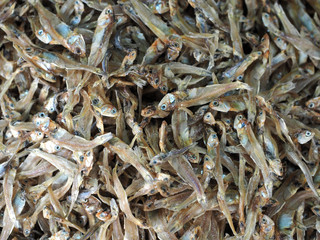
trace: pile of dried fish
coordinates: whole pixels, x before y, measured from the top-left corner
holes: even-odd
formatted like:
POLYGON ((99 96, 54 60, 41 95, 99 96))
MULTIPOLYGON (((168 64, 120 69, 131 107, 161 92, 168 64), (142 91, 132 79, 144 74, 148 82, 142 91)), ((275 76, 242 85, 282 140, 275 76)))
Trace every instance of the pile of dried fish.
POLYGON ((320 130, 320 1, 302 0, 273 1, 257 0, 38 0, 1 0, 0 5, 0 105, 1 109, 0 130, 0 181, 1 239, 48 239, 52 240, 77 239, 172 239, 320 239, 320 173, 319 160, 320 130))

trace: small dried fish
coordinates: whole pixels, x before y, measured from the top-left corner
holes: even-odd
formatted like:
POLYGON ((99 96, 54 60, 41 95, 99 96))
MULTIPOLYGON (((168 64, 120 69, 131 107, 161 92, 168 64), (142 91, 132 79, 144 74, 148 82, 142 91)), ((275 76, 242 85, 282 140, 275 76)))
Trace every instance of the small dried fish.
POLYGON ((118 1, 74 0, 30 0, 24 1, 2 0, 0 4, 0 194, 0 239, 154 239, 318 239, 320 230, 320 208, 319 204, 320 168, 319 159, 320 125, 320 1, 300 0, 281 1, 251 0, 238 1, 190 0, 122 0, 118 1))

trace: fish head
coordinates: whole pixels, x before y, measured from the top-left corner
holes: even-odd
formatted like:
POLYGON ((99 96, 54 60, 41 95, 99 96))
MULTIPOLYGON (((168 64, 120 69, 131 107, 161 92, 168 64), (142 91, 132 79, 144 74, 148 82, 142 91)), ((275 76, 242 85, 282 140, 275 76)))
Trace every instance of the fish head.
POLYGON ((266 119, 266 113, 265 111, 261 109, 258 113, 257 116, 257 124, 259 128, 263 127, 265 123, 266 119))
POLYGON ((308 130, 301 130, 303 131, 299 131, 296 135, 296 137, 298 141, 300 144, 304 144, 308 142, 314 137, 315 133, 308 130))
POLYGON ((311 99, 306 102, 306 106, 310 109, 312 109, 312 110, 320 106, 320 98, 315 98, 317 99, 311 99))
POLYGON ((39 28, 41 29, 39 29, 36 31, 35 32, 36 37, 41 41, 46 44, 49 44, 53 39, 51 35, 43 29, 39 28))
POLYGON ((214 110, 222 112, 228 112, 230 109, 231 108, 229 103, 225 101, 221 100, 218 98, 219 99, 214 99, 214 100, 210 102, 209 107, 214 110))
POLYGON ((118 114, 118 112, 116 108, 111 104, 106 104, 102 106, 100 112, 102 116, 112 117, 116 117, 118 114))
POLYGON ((92 168, 93 164, 93 159, 94 153, 93 155, 93 150, 88 150, 90 151, 74 151, 72 156, 79 164, 81 169, 85 175, 88 175, 92 168))
POLYGON ((156 106, 149 106, 145 108, 141 111, 141 115, 144 117, 150 117, 156 114, 157 110, 156 106))
POLYGON ((207 153, 205 156, 204 154, 203 161, 204 159, 203 167, 203 171, 206 172, 213 170, 213 169, 215 166, 215 164, 212 158, 213 157, 210 157, 207 153))
POLYGON ((207 148, 214 148, 218 147, 220 143, 219 140, 218 136, 216 132, 212 130, 212 132, 211 130, 207 138, 207 144, 206 142, 207 148))
POLYGON ((166 60, 169 61, 174 61, 179 55, 182 48, 182 41, 181 37, 175 34, 169 36, 169 40, 167 52, 166 56, 166 60))
POLYGON ((50 141, 42 142, 41 141, 40 148, 44 151, 50 153, 55 153, 60 151, 61 149, 61 147, 52 141, 48 140, 50 141))
POLYGON ((205 113, 203 119, 204 123, 211 125, 214 125, 215 123, 216 122, 214 117, 212 113, 211 112, 207 112, 206 115, 205 113))
POLYGON ((158 88, 162 94, 167 94, 168 91, 167 82, 162 82, 159 86, 158 88))
POLYGON ((265 53, 269 50, 270 44, 270 39, 268 34, 266 33, 261 39, 260 43, 258 47, 263 53, 265 53))
POLYGON ((261 232, 265 235, 269 236, 273 236, 274 234, 275 229, 275 225, 272 219, 266 215, 261 214, 259 220, 260 232, 261 232))
POLYGON ((80 55, 81 57, 85 57, 86 53, 86 47, 84 39, 82 35, 80 34, 76 34, 71 36, 67 39, 67 42, 71 52, 77 55, 80 55))
POLYGON ((199 163, 200 159, 199 153, 196 151, 188 150, 190 151, 188 151, 182 155, 190 162, 193 163, 199 163))
POLYGON ((284 171, 283 168, 282 164, 280 160, 281 159, 271 159, 273 160, 269 160, 269 164, 273 172, 278 176, 283 176, 284 171))
POLYGON ((45 109, 50 113, 52 113, 56 111, 56 104, 57 106, 56 96, 52 96, 54 97, 51 97, 47 100, 46 101, 44 104, 45 109))
POLYGON ((158 109, 164 111, 169 111, 173 110, 176 106, 177 102, 176 96, 173 94, 169 93, 165 95, 162 99, 158 105, 158 109))
POLYGON ((287 44, 285 40, 280 37, 275 37, 273 40, 277 47, 281 49, 282 50, 286 50, 287 48, 287 44))
POLYGON ((113 24, 114 20, 114 11, 112 5, 108 5, 103 11, 102 13, 99 17, 97 22, 98 26, 103 27, 107 27, 109 25, 113 24))
POLYGON ((43 112, 41 112, 34 115, 32 120, 36 127, 42 131, 44 130, 48 130, 50 125, 50 118, 43 112))
POLYGON ((30 140, 33 142, 37 142, 41 141, 44 137, 44 135, 41 131, 35 130, 31 132, 30 135, 30 140))
POLYGON ((246 121, 245 116, 241 113, 240 113, 236 115, 234 122, 234 128, 237 129, 237 130, 242 128, 246 126, 246 121))

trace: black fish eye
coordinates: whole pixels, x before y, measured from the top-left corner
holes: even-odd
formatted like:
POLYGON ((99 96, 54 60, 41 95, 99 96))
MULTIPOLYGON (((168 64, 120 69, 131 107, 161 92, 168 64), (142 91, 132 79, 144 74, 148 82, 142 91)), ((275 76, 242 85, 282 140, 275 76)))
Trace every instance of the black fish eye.
POLYGON ((238 80, 242 80, 243 78, 243 76, 241 75, 237 77, 238 80))
POLYGON ((308 106, 310 108, 312 108, 316 105, 314 103, 310 103, 308 106))
POLYGON ((214 106, 219 106, 219 102, 218 101, 214 101, 212 102, 214 106))
POLYGON ((40 114, 39 112, 39 117, 44 118, 46 116, 45 113, 41 112, 40 114))
POLYGON ((79 158, 82 163, 84 160, 84 156, 82 154, 79 158))
POLYGON ((99 103, 99 99, 96 98, 92 100, 92 102, 95 106, 96 105, 99 103))
POLYGON ((58 145, 56 145, 55 148, 55 150, 59 151, 60 150, 60 146, 58 145))
POLYGON ((166 110, 166 104, 162 104, 161 106, 161 110, 166 110))
POLYGON ((116 114, 117 111, 114 107, 111 111, 112 114, 116 114))
POLYGON ((310 131, 306 131, 305 135, 308 137, 312 135, 312 133, 310 131))
POLYGON ((166 92, 167 91, 167 87, 166 86, 162 86, 161 89, 162 91, 166 92))

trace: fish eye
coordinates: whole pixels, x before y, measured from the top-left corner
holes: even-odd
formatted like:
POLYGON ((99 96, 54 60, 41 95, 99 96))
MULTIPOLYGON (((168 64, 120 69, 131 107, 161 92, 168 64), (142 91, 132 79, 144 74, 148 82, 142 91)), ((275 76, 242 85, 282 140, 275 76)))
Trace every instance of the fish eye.
POLYGON ((60 150, 60 146, 58 145, 56 145, 55 148, 56 151, 59 151, 60 150))
POLYGON ((263 42, 265 40, 264 36, 261 40, 263 42))
POLYGON ((240 114, 238 117, 238 120, 242 120, 243 118, 242 114, 241 116, 240 114))
POLYGON ((96 98, 92 100, 92 102, 95 106, 96 105, 99 103, 99 99, 96 98))
POLYGON ((167 91, 167 87, 166 86, 162 86, 161 89, 162 91, 166 92, 167 91))
POLYGON ((116 114, 117 112, 117 111, 114 107, 111 111, 112 114, 116 114))
POLYGON ((208 119, 210 118, 210 114, 208 112, 208 115, 207 113, 205 117, 208 119))
POLYGON ((79 158, 82 163, 84 160, 84 156, 82 154, 79 158))
POLYGON ((29 235, 30 234, 30 230, 26 229, 25 229, 24 233, 25 231, 25 235, 29 235))
POLYGON ((237 80, 242 80, 243 78, 242 74, 241 76, 240 74, 237 78, 237 80))
POLYGON ((263 112, 261 110, 259 113, 259 116, 262 116, 263 114, 263 112))
POLYGON ((211 103, 215 106, 219 106, 219 102, 218 101, 214 101, 211 103))
POLYGON ((45 113, 41 112, 40 114, 39 112, 39 117, 44 118, 46 116, 45 113))
POLYGON ((43 30, 39 30, 38 33, 39 35, 43 35, 44 31, 43 33, 43 30))
POLYGON ((27 52, 31 52, 32 50, 33 49, 29 47, 25 49, 27 52))
POLYGON ((40 121, 36 121, 36 125, 39 126, 40 126, 41 122, 40 124, 40 121))
POLYGON ((314 108, 315 104, 313 103, 311 103, 307 106, 310 108, 314 108))
POLYGON ((225 122, 228 124, 232 123, 231 122, 228 118, 225 122))
POLYGON ((77 54, 80 54, 81 53, 81 49, 80 48, 76 48, 75 50, 77 54))
POLYGON ((159 83, 159 78, 156 78, 154 81, 156 85, 159 83))
POLYGON ((205 156, 204 159, 204 161, 209 161, 209 157, 207 156, 205 156))
POLYGON ((279 43, 281 40, 281 38, 278 37, 277 40, 279 43))
POLYGON ((162 111, 166 110, 166 104, 162 104, 161 106, 161 110, 164 110, 162 111))
POLYGON ((53 112, 55 110, 52 106, 50 109, 50 112, 53 112))
POLYGON ((38 132, 38 136, 41 136, 43 134, 40 132, 38 132))
POLYGON ((305 136, 307 137, 309 137, 313 134, 309 131, 306 131, 305 136))
POLYGON ((267 220, 264 218, 262 218, 262 223, 265 224, 267 223, 267 220))
POLYGON ((265 13, 264 15, 266 18, 269 17, 269 14, 265 13))
POLYGON ((212 136, 214 139, 218 137, 216 136, 218 135, 214 134, 212 136))
POLYGON ((107 14, 111 14, 112 12, 112 10, 111 9, 107 9, 106 12, 107 14))

